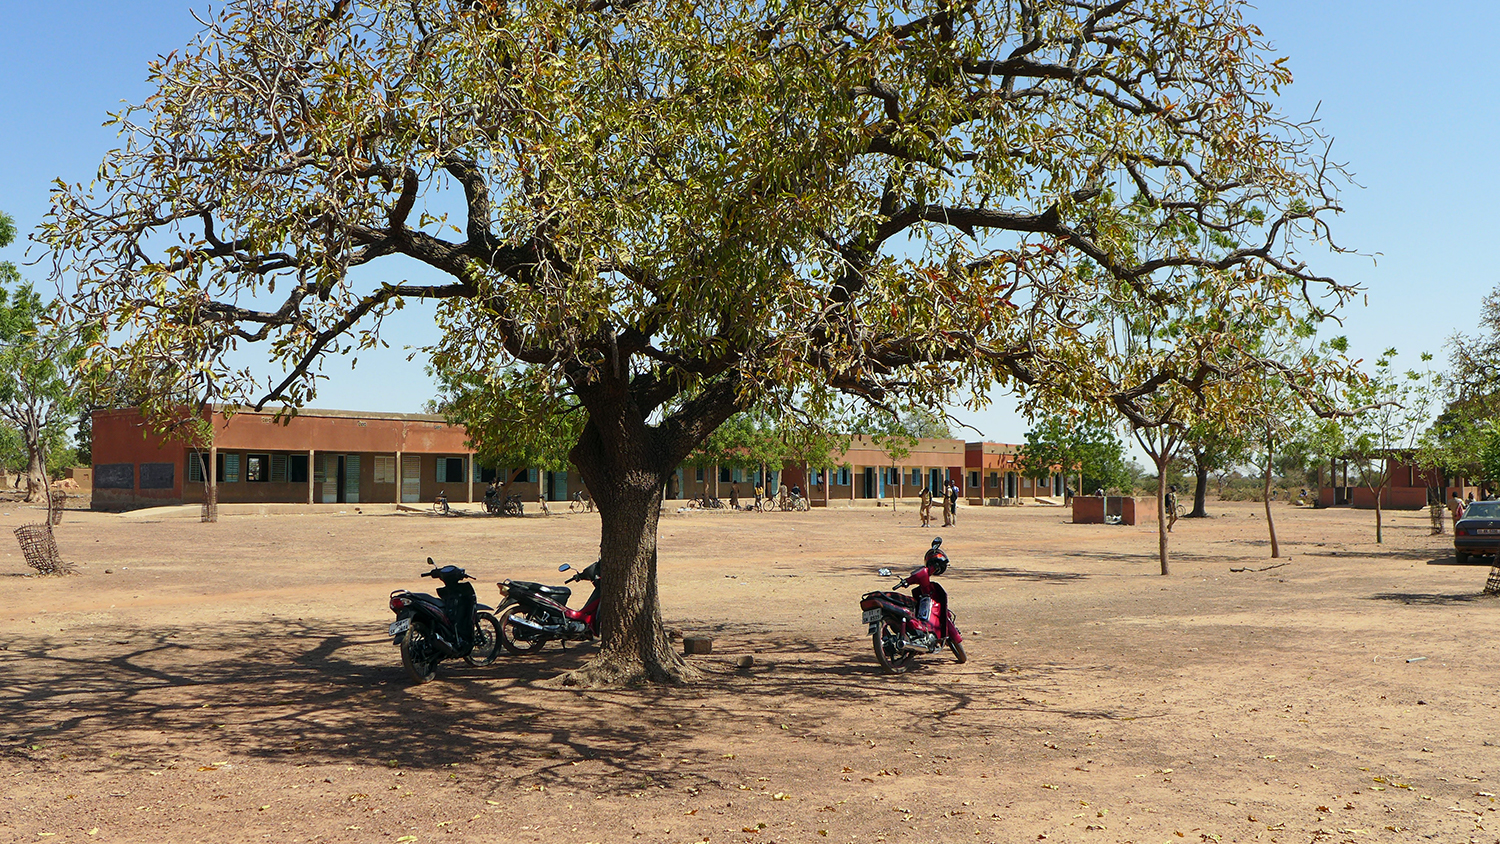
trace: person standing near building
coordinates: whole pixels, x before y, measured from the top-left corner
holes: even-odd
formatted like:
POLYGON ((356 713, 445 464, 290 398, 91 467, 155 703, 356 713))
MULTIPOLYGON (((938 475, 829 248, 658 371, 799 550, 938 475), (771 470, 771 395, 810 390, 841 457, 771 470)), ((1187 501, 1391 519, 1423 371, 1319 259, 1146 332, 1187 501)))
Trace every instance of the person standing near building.
POLYGON ((960 486, 955 482, 950 482, 949 489, 949 496, 947 504, 949 513, 949 521, 950 525, 956 525, 956 512, 957 504, 960 494, 960 486))
POLYGON ((930 484, 925 484, 922 489, 919 496, 920 502, 920 508, 921 526, 925 528, 930 527, 931 519, 931 509, 933 497, 930 484))
POLYGON ((952 516, 949 504, 951 492, 951 482, 945 480, 941 489, 941 500, 940 505, 942 509, 944 521, 942 526, 947 527, 952 525, 952 516))

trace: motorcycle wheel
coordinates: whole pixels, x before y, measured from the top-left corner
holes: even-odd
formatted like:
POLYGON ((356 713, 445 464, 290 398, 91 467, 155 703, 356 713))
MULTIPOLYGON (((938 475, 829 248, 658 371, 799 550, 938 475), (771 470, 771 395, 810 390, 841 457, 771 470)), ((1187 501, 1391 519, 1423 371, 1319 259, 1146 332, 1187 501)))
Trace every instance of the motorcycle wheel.
POLYGON ((469 654, 465 656, 466 663, 473 667, 481 667, 491 665, 496 659, 500 651, 500 625, 496 617, 487 612, 478 612, 475 619, 474 644, 469 654))
POLYGON ((529 653, 540 648, 545 641, 539 638, 529 638, 519 637, 512 632, 513 624, 512 620, 513 616, 529 619, 529 614, 518 606, 512 605, 506 608, 502 608, 498 623, 499 635, 499 640, 506 650, 513 654, 519 655, 529 653))
POLYGON ((951 640, 949 640, 949 646, 954 656, 956 663, 961 664, 967 662, 967 655, 962 643, 951 640))
POLYGON ((885 672, 893 674, 905 673, 912 664, 915 655, 910 652, 897 650, 896 643, 899 637, 899 630, 887 619, 883 619, 878 629, 872 636, 873 649, 877 660, 885 672))
POLYGON ((440 657, 436 653, 436 649, 431 641, 425 626, 413 623, 402 638, 400 648, 403 665, 416 684, 424 684, 434 678, 440 657))

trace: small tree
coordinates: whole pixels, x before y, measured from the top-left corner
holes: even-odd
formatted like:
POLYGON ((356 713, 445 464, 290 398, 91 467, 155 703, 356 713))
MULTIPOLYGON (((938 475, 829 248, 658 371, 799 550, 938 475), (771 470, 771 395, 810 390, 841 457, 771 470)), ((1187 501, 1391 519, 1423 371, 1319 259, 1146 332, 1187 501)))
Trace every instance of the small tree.
POLYGON ((16 428, 26 452, 27 502, 50 497, 48 453, 63 444, 65 429, 74 417, 78 403, 73 373, 82 354, 82 346, 74 331, 49 325, 50 310, 30 286, 23 283, 11 290, 0 286, 0 417, 16 428))
MULTIPOLYGON (((952 436, 950 426, 942 415, 916 405, 906 405, 898 408, 874 407, 856 417, 849 427, 850 433, 867 436, 873 445, 885 453, 893 473, 897 470, 899 462, 909 455, 920 439, 946 439, 952 436)), ((893 497, 892 509, 897 506, 893 497)))
POLYGON ((1016 451, 1015 466, 1020 474, 1031 477, 1041 477, 1049 474, 1055 469, 1077 481, 1079 495, 1091 489, 1127 489, 1130 485, 1130 477, 1125 464, 1123 444, 1109 426, 1089 419, 1087 415, 1076 411, 1044 415, 1025 435, 1026 442, 1016 451))
MULTIPOLYGON (((566 397, 547 396, 543 393, 550 385, 537 379, 533 371, 510 369, 486 378, 467 370, 440 370, 433 368, 430 372, 438 379, 438 398, 428 404, 431 410, 446 416, 450 422, 464 426, 477 464, 510 469, 535 468, 541 471, 565 471, 569 464, 569 450, 581 431, 585 413, 566 397)), ((515 471, 508 471, 500 481, 500 495, 503 501, 516 479, 515 471)))
POLYGON ((1382 499, 1391 479, 1392 466, 1396 460, 1411 460, 1422 435, 1432 424, 1431 410, 1442 384, 1441 377, 1424 366, 1432 360, 1432 354, 1424 353, 1419 357, 1425 369, 1400 371, 1393 366, 1397 351, 1393 348, 1386 350, 1376 362, 1373 371, 1353 382, 1350 387, 1351 402, 1362 410, 1350 417, 1346 425, 1349 456, 1356 461, 1362 484, 1374 495, 1376 542, 1383 543, 1382 499))

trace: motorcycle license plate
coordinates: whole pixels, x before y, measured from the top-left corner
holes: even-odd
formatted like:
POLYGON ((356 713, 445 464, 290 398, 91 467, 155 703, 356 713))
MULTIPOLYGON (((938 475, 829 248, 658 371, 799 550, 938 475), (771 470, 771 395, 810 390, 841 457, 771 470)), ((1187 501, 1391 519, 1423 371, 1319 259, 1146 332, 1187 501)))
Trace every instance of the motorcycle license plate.
POLYGON ((877 623, 883 618, 883 612, 879 607, 864 610, 862 617, 862 621, 868 624, 877 623))
POLYGON ((410 618, 403 618, 392 623, 389 627, 389 635, 395 636, 406 632, 410 625, 410 618))

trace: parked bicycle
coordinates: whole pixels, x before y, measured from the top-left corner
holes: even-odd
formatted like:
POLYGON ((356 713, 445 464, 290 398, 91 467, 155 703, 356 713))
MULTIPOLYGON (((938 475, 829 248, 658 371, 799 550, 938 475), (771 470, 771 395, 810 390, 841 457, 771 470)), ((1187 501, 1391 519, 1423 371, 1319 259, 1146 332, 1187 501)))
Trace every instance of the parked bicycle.
POLYGON ((445 492, 440 490, 431 507, 432 512, 442 515, 447 515, 452 512, 447 498, 445 492))
POLYGON ((505 499, 501 508, 501 514, 506 516, 519 517, 524 516, 524 505, 518 494, 509 494, 505 499))
POLYGON ((727 505, 722 500, 710 496, 705 493, 695 498, 689 500, 689 508, 694 509, 719 510, 726 509, 727 505))
POLYGON ((584 492, 580 490, 571 496, 569 506, 569 512, 574 513, 593 512, 594 506, 591 497, 587 496, 584 492))

